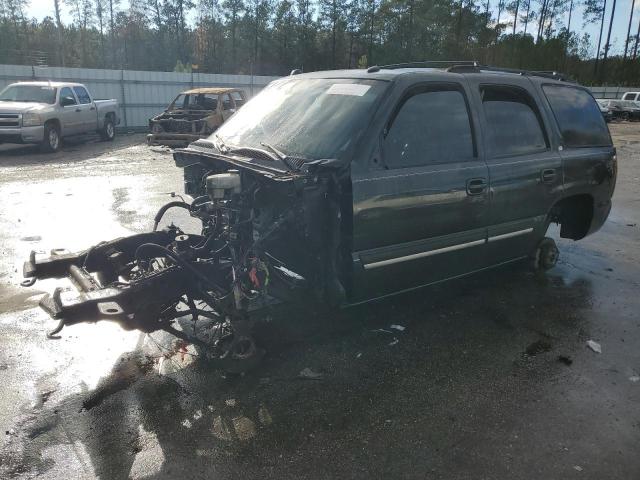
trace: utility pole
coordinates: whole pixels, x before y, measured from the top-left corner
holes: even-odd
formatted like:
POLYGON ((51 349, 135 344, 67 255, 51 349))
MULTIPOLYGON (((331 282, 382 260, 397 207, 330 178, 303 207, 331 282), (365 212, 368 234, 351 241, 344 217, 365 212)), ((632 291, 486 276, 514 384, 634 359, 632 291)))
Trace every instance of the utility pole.
POLYGON ((630 15, 628 26, 627 35, 625 39, 625 46, 623 58, 623 62, 626 61, 627 57, 627 53, 628 49, 629 39, 631 28, 633 17, 635 2, 635 0, 632 0, 632 3, 630 15))
POLYGON ((610 46, 610 39, 612 30, 612 26, 615 13, 616 4, 616 0, 613 0, 608 32, 607 39, 603 56, 602 68, 602 72, 605 72, 605 68, 609 50, 610 46))
POLYGON ((607 0, 604 0, 602 11, 600 31, 599 30, 598 44, 594 68, 594 77, 597 77, 598 69, 599 59, 601 44, 603 29, 605 16, 607 0))
POLYGON ((60 63, 63 68, 65 65, 65 52, 63 34, 63 27, 61 22, 60 13, 60 7, 59 0, 54 0, 54 4, 56 21, 57 28, 56 28, 59 47, 60 57, 60 63))

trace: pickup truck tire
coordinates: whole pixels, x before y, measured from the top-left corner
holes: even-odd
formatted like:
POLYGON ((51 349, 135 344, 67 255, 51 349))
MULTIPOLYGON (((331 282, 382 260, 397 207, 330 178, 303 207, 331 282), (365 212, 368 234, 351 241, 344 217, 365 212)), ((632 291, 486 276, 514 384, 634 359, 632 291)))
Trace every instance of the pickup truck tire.
POLYGON ((45 124, 44 129, 43 141, 40 146, 42 152, 49 153, 57 152, 60 148, 61 144, 60 130, 57 124, 52 122, 50 122, 45 124))
POLYGON ((115 129, 115 125, 113 120, 110 116, 105 119, 103 127, 100 133, 101 139, 104 141, 113 141, 116 134, 115 129))

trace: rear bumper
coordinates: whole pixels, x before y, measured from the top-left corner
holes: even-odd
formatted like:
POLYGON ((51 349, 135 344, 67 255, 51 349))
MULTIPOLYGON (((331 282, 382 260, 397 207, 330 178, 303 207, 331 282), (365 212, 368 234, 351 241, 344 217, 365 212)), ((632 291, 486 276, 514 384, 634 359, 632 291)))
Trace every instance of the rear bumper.
POLYGON ((38 143, 42 142, 44 134, 44 126, 40 126, 13 128, 0 128, 0 142, 5 143, 38 143))
POLYGON ((147 141, 148 145, 159 145, 175 147, 187 146, 188 144, 205 137, 200 135, 190 134, 182 134, 163 132, 164 133, 152 134, 147 134, 147 141))

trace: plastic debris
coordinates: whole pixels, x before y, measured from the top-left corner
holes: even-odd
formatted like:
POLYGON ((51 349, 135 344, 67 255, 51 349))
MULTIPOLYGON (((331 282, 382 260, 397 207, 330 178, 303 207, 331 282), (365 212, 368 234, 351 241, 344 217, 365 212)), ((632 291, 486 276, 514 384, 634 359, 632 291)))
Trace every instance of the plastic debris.
POLYGON ((636 375, 629 377, 629 380, 634 383, 636 383, 640 381, 640 376, 636 375))
POLYGON ((398 331, 404 331, 406 327, 397 324, 393 324, 388 328, 393 329, 394 329, 398 331))
POLYGON ((235 407, 236 405, 236 400, 232 398, 226 400, 225 403, 228 407, 235 407))
POLYGON ((208 405, 207 407, 210 412, 213 412, 214 410, 214 406, 212 405, 208 405))
POLYGON ((193 415, 193 419, 195 420, 199 420, 203 415, 201 410, 197 410, 193 415))
POLYGON ((596 353, 602 353, 601 345, 598 343, 592 340, 588 340, 586 343, 589 348, 596 353))
POLYGON ((574 467, 573 465, 573 469, 579 472, 580 472, 584 469, 580 466, 576 465, 574 467))
POLYGON ((399 340, 397 338, 393 338, 395 339, 387 345, 392 346, 393 346, 399 343, 399 340))
POLYGON ((362 357, 362 353, 360 352, 356 354, 356 358, 358 359, 362 357))
POLYGON ((188 419, 184 419, 186 420, 183 420, 182 424, 185 428, 190 429, 192 426, 192 424, 190 420, 188 419))
POLYGON ((298 376, 302 378, 311 379, 319 379, 323 377, 323 373, 315 372, 308 367, 307 367, 301 371, 300 372, 298 376))
POLYGON ((371 332, 378 332, 382 333, 393 334, 393 332, 385 329, 379 328, 377 329, 371 330, 371 332))

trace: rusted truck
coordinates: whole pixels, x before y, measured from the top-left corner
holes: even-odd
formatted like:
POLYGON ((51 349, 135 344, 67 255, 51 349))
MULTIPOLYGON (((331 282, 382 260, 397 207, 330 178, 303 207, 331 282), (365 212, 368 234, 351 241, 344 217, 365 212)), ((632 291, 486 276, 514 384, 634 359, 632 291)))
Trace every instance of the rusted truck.
POLYGON ((246 102, 246 95, 244 91, 234 88, 226 88, 208 87, 188 90, 181 93, 176 97, 164 112, 150 119, 149 124, 150 133, 147 137, 148 145, 162 145, 174 147, 183 147, 196 140, 207 137, 221 125, 241 106, 246 102))

